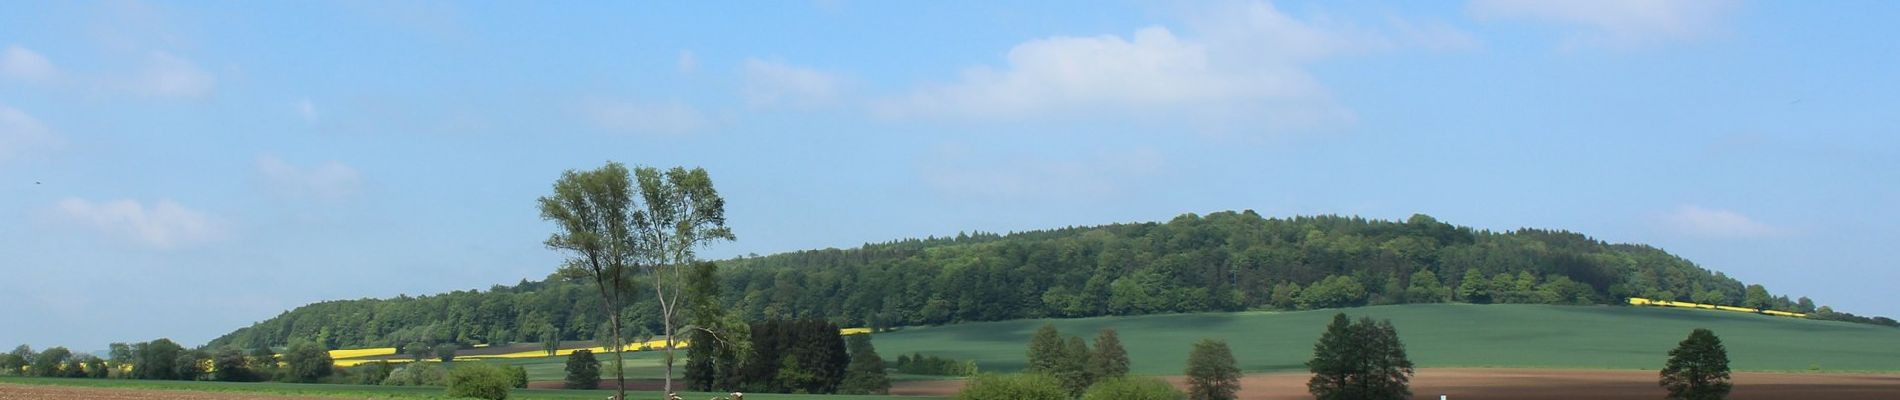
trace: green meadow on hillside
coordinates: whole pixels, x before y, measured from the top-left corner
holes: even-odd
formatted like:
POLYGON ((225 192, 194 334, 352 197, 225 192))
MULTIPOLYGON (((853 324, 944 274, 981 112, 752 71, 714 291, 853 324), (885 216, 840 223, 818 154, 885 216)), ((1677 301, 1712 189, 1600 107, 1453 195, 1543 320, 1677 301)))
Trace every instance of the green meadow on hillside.
POLYGON ((1334 313, 1393 320, 1412 359, 1420 367, 1515 367, 1611 369, 1659 369, 1669 350, 1696 328, 1712 328, 1728 348, 1733 368, 1739 371, 1900 371, 1900 329, 1862 324, 1809 320, 1722 311, 1602 306, 1427 304, 1288 312, 1205 313, 989 322, 914 328, 874 336, 879 353, 888 359, 915 352, 974 361, 986 372, 1008 372, 1022 369, 1029 335, 1045 322, 1053 323, 1066 335, 1078 335, 1092 340, 1099 328, 1116 328, 1138 375, 1181 375, 1190 344, 1203 337, 1228 340, 1243 371, 1254 372, 1303 370, 1315 342, 1334 313))

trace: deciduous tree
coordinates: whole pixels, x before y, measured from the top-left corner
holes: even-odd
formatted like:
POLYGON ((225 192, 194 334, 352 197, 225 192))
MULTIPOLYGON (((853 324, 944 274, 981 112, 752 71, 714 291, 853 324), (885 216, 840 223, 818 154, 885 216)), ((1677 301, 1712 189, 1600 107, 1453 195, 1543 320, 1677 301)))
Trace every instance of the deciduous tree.
POLYGON ((1225 341, 1212 339, 1204 339, 1194 344, 1189 357, 1186 372, 1189 387, 1188 398, 1192 400, 1234 400, 1240 387, 1240 371, 1229 347, 1225 341))
POLYGON ((1679 346, 1668 353, 1670 357, 1661 373, 1659 384, 1668 391, 1668 400, 1717 400, 1725 398, 1731 390, 1729 362, 1725 348, 1718 337, 1707 329, 1695 329, 1679 346))

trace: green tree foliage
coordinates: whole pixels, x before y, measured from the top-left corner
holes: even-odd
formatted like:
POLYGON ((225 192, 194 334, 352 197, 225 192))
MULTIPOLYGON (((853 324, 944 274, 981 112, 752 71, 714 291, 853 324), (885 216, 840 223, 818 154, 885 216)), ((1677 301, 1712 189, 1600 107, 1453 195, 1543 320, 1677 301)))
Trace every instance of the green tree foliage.
POLYGON ((1229 347, 1225 341, 1212 339, 1204 339, 1194 344, 1189 356, 1186 371, 1189 389, 1187 398, 1194 400, 1228 400, 1235 399, 1240 388, 1240 371, 1229 347))
POLYGON ((107 360, 95 356, 87 355, 84 359, 84 365, 86 377, 93 378, 106 378, 110 376, 110 371, 107 360))
POLYGON ((434 353, 434 347, 424 342, 411 342, 401 347, 402 352, 410 357, 414 361, 421 361, 431 357, 434 353))
MULTIPOLYGON (((1717 292, 1734 303, 1744 300, 1746 284, 1650 246, 1606 243, 1576 233, 1530 229, 1503 232, 1472 230, 1418 217, 1401 222, 1334 216, 1267 219, 1250 212, 1219 212, 1206 215, 1186 215, 1164 222, 1075 227, 1001 235, 984 233, 891 241, 849 249, 812 250, 720 261, 720 306, 744 321, 780 319, 825 319, 849 326, 896 326, 1051 317, 1082 317, 1141 312, 1196 312, 1260 307, 1297 308, 1300 290, 1333 276, 1351 277, 1362 285, 1369 299, 1414 301, 1409 294, 1420 270, 1431 271, 1463 303, 1493 303, 1492 278, 1509 273, 1507 292, 1517 288, 1523 271, 1533 275, 1533 302, 1620 304, 1629 296, 1688 301, 1697 293, 1717 292), (1396 278, 1405 294, 1387 293, 1396 278), (1127 307, 1111 308, 1111 296, 1127 307)), ((211 346, 234 344, 247 348, 281 346, 291 338, 315 338, 323 326, 342 348, 398 346, 414 341, 435 343, 505 331, 517 332, 520 341, 591 340, 608 321, 605 309, 660 310, 652 290, 633 290, 619 307, 606 307, 592 280, 560 275, 482 290, 380 300, 331 301, 307 305, 213 340, 211 346)), ((657 333, 666 331, 658 317, 633 323, 657 333)), ((630 287, 650 286, 651 274, 635 274, 625 283, 630 287)), ((1877 323, 1872 317, 1856 317, 1854 322, 1877 323)))
POLYGON ((1451 290, 1445 287, 1434 272, 1429 269, 1421 269, 1410 276, 1410 284, 1405 291, 1404 298, 1407 303, 1432 303, 1449 301, 1451 297, 1451 290))
POLYGON ((724 204, 704 169, 673 168, 665 171, 648 167, 638 167, 631 173, 620 163, 613 162, 592 171, 567 171, 555 182, 553 195, 539 199, 542 218, 557 223, 562 229, 546 241, 547 246, 574 254, 564 274, 594 281, 603 299, 601 312, 607 316, 609 336, 614 344, 616 380, 620 382, 617 397, 625 398, 622 356, 618 344, 623 342, 621 308, 629 304, 633 273, 645 272, 652 287, 666 345, 664 391, 671 394, 676 331, 675 317, 681 309, 685 270, 695 259, 695 248, 720 240, 731 240, 735 237, 725 225, 724 204))
POLYGON ((259 347, 254 349, 250 352, 248 363, 258 380, 273 380, 278 378, 279 369, 278 360, 274 352, 270 349, 266 347, 259 347))
POLYGON ((607 349, 615 355, 617 399, 625 399, 625 384, 622 352, 618 345, 622 342, 620 308, 627 304, 632 283, 628 280, 641 256, 636 248, 633 229, 635 202, 631 176, 625 166, 609 161, 604 167, 589 171, 568 170, 555 182, 552 195, 538 199, 542 219, 557 223, 561 229, 544 241, 547 247, 572 253, 569 263, 560 270, 563 275, 589 281, 594 284, 602 301, 600 311, 606 318, 613 348, 607 349))
POLYGON ((739 390, 743 388, 738 371, 744 357, 751 352, 750 327, 733 314, 728 314, 719 301, 723 291, 719 285, 716 264, 703 262, 696 264, 688 276, 687 295, 688 305, 687 316, 690 327, 687 335, 692 346, 688 347, 688 360, 685 366, 686 385, 689 389, 703 392, 739 390))
POLYGON ((1356 279, 1350 276, 1330 276, 1303 289, 1297 301, 1300 307, 1308 309, 1358 306, 1365 304, 1368 294, 1365 287, 1356 279))
POLYGON ((13 354, 0 354, 0 375, 20 375, 27 364, 21 357, 13 354))
POLYGON ((860 334, 847 337, 847 348, 851 360, 847 368, 843 382, 839 385, 838 394, 887 394, 890 387, 890 382, 886 374, 886 366, 882 357, 877 353, 870 334, 860 334))
POLYGON ((1129 362, 1126 350, 1121 344, 1117 332, 1113 329, 1104 328, 1100 331, 1096 339, 1092 356, 1089 361, 1088 374, 1097 380, 1125 377, 1129 370, 1129 362))
POLYGON ((1069 400, 1074 398, 1055 378, 1040 374, 1027 374, 997 375, 992 374, 980 375, 970 380, 963 390, 953 398, 957 400, 1069 400))
POLYGON ((516 388, 526 388, 529 382, 527 372, 524 366, 511 365, 501 366, 501 368, 510 375, 511 387, 516 388))
POLYGON ((169 339, 161 338, 149 342, 133 344, 131 348, 134 354, 132 373, 136 379, 176 380, 181 378, 177 373, 175 366, 176 359, 185 352, 185 349, 169 339))
POLYGON ((446 384, 446 373, 441 364, 435 363, 411 362, 391 372, 382 384, 393 386, 442 386, 446 384))
POLYGON ((850 359, 838 327, 828 322, 812 320, 795 321, 769 320, 751 325, 751 341, 753 350, 739 372, 741 383, 751 392, 796 393, 835 393, 843 381, 850 359))
POLYGON ((354 380, 356 384, 371 385, 375 385, 382 384, 387 381, 397 368, 395 364, 385 360, 362 364, 352 369, 355 375, 354 380))
POLYGON ((72 357, 72 354, 67 348, 55 346, 47 349, 39 353, 33 360, 31 367, 31 375, 43 377, 61 377, 65 376, 61 369, 68 360, 72 357))
POLYGON ((218 349, 212 354, 212 380, 231 382, 257 380, 255 374, 250 368, 247 356, 240 348, 226 346, 218 349))
POLYGON ((1092 363, 1090 350, 1085 341, 1077 336, 1070 336, 1064 345, 1062 357, 1056 370, 1051 371, 1051 375, 1059 380, 1072 395, 1078 396, 1089 386, 1093 383, 1093 376, 1088 373, 1088 365, 1092 363))
POLYGON ((1149 378, 1118 377, 1099 381, 1087 389, 1081 397, 1082 400, 1182 400, 1187 398, 1186 394, 1180 391, 1164 380, 1149 378))
POLYGON ((313 383, 331 375, 334 367, 333 361, 326 349, 320 344, 313 341, 297 340, 291 342, 282 356, 287 369, 284 380, 292 382, 313 383))
POLYGON ((910 355, 900 355, 892 366, 900 373, 918 375, 957 376, 974 376, 979 372, 973 360, 960 361, 952 359, 918 353, 914 353, 910 355))
POLYGON ((1677 348, 1670 351, 1668 360, 1660 375, 1659 384, 1668 391, 1668 400, 1717 400, 1725 398, 1732 389, 1727 353, 1719 338, 1708 329, 1695 329, 1677 348))
POLYGON ((1363 319, 1355 323, 1342 313, 1336 315, 1316 344, 1313 357, 1307 364, 1314 375, 1308 382, 1309 391, 1317 398, 1323 400, 1405 399, 1410 397, 1409 380, 1414 372, 1414 365, 1408 358, 1394 327, 1387 321, 1376 322, 1370 319, 1363 319))
POLYGON ((1768 309, 1774 308, 1774 300, 1767 290, 1762 286, 1758 284, 1746 286, 1744 298, 1742 306, 1747 308, 1768 309))
POLYGON ((440 361, 445 363, 453 361, 460 346, 453 343, 443 343, 433 346, 433 355, 440 361))
POLYGON ((600 364, 591 351, 583 349, 576 351, 569 356, 565 366, 565 372, 564 387, 570 389, 598 389, 600 377, 600 364))
POLYGON ((1067 357, 1064 341, 1058 329, 1051 323, 1046 323, 1033 333, 1027 351, 1027 363, 1026 372, 1035 373, 1051 374, 1059 369, 1067 357))
POLYGON ((209 357, 201 351, 193 350, 187 350, 180 353, 178 357, 174 359, 171 365, 175 372, 178 380, 199 380, 206 373, 203 363, 209 357))
POLYGON ((447 379, 447 396, 454 398, 473 398, 491 400, 504 400, 508 398, 511 388, 515 387, 515 378, 512 373, 501 368, 487 363, 464 363, 449 372, 447 379))
POLYGON ((1295 309, 1302 288, 1299 284, 1292 282, 1281 282, 1273 286, 1270 296, 1270 300, 1269 305, 1276 308, 1283 309, 1295 309))

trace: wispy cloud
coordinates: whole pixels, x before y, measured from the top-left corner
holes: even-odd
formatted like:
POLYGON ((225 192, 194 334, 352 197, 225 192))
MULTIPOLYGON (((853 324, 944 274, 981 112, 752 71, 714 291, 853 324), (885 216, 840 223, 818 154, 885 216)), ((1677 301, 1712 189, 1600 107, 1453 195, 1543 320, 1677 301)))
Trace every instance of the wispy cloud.
POLYGON ((1571 29, 1566 40, 1568 46, 1583 45, 1633 46, 1696 39, 1718 31, 1727 17, 1741 3, 1733 0, 1681 0, 1661 1, 1639 0, 1472 0, 1466 9, 1474 16, 1483 19, 1515 19, 1557 24, 1571 29))
POLYGON ((74 197, 61 200, 56 206, 58 212, 66 220, 85 228, 129 240, 142 245, 160 249, 168 249, 205 243, 222 239, 228 234, 225 225, 210 215, 200 211, 187 208, 170 200, 161 200, 149 207, 139 201, 127 199, 99 202, 74 197))
POLYGON ((0 55, 0 77, 32 83, 42 83, 49 82, 57 78, 60 73, 59 69, 50 61, 42 55, 29 49, 16 45, 9 45, 0 55))
POLYGON ((149 54, 146 64, 132 83, 134 89, 145 94, 158 97, 189 98, 201 98, 209 96, 215 89, 216 79, 209 73, 200 68, 193 61, 162 51, 154 51, 149 54))
POLYGON ((61 145, 64 141, 48 127, 36 118, 20 110, 0 104, 0 162, 30 156, 61 145))
POLYGON ((694 52, 690 50, 681 50, 678 55, 676 63, 677 69, 683 73, 691 73, 697 70, 699 63, 698 58, 694 52))
POLYGON ((756 107, 782 106, 805 107, 828 104, 837 100, 843 80, 835 75, 804 67, 796 66, 780 62, 755 59, 747 59, 742 66, 742 95, 748 105, 756 107))
POLYGON ((645 102, 623 99, 593 99, 582 102, 580 112, 587 118, 604 129, 634 134, 653 135, 681 135, 698 131, 712 125, 712 120, 695 107, 678 101, 668 102, 645 102))
POLYGON ((292 164, 272 155, 264 155, 259 157, 256 163, 256 170, 272 192, 285 197, 326 201, 338 201, 350 198, 358 194, 362 186, 362 178, 356 169, 337 161, 326 161, 310 167, 302 167, 292 164))
POLYGON ((1693 205, 1684 205, 1669 213, 1661 215, 1659 222, 1665 227, 1680 234, 1711 238, 1756 238, 1782 234, 1783 230, 1755 220, 1744 215, 1730 210, 1711 209, 1693 205))
POLYGON ((1295 18, 1264 2, 1228 3, 1190 13, 1186 31, 1157 26, 1139 29, 1128 35, 1056 36, 1026 41, 1009 49, 1002 66, 979 65, 965 69, 956 81, 922 86, 905 95, 873 101, 872 109, 891 117, 937 116, 1012 119, 1068 114, 1157 116, 1256 128, 1325 125, 1351 121, 1351 113, 1333 100, 1326 87, 1306 71, 1306 63, 1336 56, 1405 47, 1460 48, 1475 46, 1475 40, 1443 24, 1405 23, 1377 29, 1363 29, 1295 18))
POLYGON ((307 98, 300 100, 294 104, 294 108, 297 114, 307 123, 313 124, 317 122, 319 116, 317 108, 313 102, 307 98))

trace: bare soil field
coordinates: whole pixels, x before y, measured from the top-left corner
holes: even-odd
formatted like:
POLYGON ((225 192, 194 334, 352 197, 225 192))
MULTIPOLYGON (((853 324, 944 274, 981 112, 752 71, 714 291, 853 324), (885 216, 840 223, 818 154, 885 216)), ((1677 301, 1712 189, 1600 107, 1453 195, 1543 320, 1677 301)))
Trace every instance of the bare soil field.
MULTIPOLYGON (((1416 399, 1438 399, 1441 394, 1453 399, 1639 399, 1650 400, 1662 398, 1665 393, 1657 384, 1657 373, 1653 371, 1627 370, 1490 369, 1485 368, 1420 369, 1411 384, 1416 399)), ((1794 399, 1900 399, 1900 374, 1830 374, 1741 372, 1733 375, 1735 388, 1729 399, 1739 400, 1794 399)), ((1247 374, 1243 379, 1240 400, 1310 399, 1305 384, 1311 375, 1302 373, 1247 374)), ((911 395, 951 396, 963 387, 963 381, 913 381, 894 383, 891 395, 911 395)), ((1167 377, 1178 386, 1183 386, 1184 377, 1167 377)))
POLYGON ((132 399, 145 400, 220 400, 265 399, 279 400, 330 399, 321 397, 272 396, 242 393, 220 393, 185 391, 141 389, 102 388, 37 385, 0 384, 0 400, 50 400, 83 399, 128 400, 132 399))

